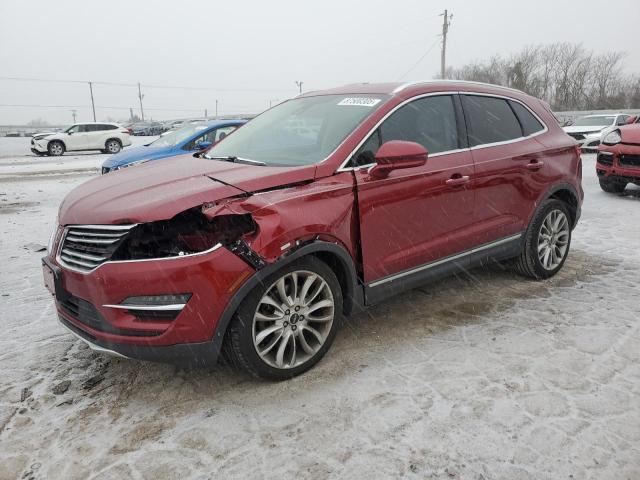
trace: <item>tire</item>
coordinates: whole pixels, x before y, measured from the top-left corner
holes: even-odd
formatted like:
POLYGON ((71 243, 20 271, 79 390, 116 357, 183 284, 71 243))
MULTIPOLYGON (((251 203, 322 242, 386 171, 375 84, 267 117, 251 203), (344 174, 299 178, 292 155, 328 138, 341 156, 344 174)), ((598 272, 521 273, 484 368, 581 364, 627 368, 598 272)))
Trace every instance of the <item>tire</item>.
POLYGON ((256 377, 271 380, 286 380, 311 369, 325 354, 332 344, 338 329, 342 314, 342 291, 336 275, 324 262, 312 256, 308 256, 294 262, 271 274, 245 298, 231 322, 225 336, 224 353, 230 364, 256 377), (298 287, 293 290, 294 278, 298 287), (285 301, 279 291, 284 291, 285 301))
POLYGON ((112 154, 116 154, 120 152, 122 148, 122 146, 121 142, 117 139, 110 139, 106 141, 105 146, 105 152, 108 153, 112 154))
POLYGON ((570 250, 572 228, 570 211, 564 202, 554 199, 549 199, 541 204, 534 216, 525 234, 523 249, 519 257, 515 259, 514 266, 516 271, 523 276, 535 279, 544 279, 552 277, 562 268, 570 250), (552 228, 558 224, 558 229, 552 228))
POLYGON ((48 143, 47 148, 48 152, 50 156, 59 156, 63 155, 65 151, 65 147, 63 143, 59 141, 55 140, 48 143))
POLYGON ((614 180, 610 179, 600 178, 599 183, 602 190, 608 193, 614 193, 618 194, 623 192, 625 190, 627 183, 616 179, 614 180))

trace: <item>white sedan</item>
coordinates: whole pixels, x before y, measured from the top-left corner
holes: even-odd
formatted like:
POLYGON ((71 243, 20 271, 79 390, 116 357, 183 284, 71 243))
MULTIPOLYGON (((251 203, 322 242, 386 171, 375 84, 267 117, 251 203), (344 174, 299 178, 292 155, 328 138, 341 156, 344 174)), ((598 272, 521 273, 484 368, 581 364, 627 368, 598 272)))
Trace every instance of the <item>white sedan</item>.
POLYGON ((130 130, 113 123, 78 123, 60 132, 34 136, 31 141, 31 151, 38 155, 45 155, 58 156, 68 151, 96 150, 113 154, 118 153, 123 147, 131 145, 130 130))
POLYGON ((599 115, 590 115, 578 118, 572 125, 563 127, 563 130, 569 135, 578 141, 582 149, 589 150, 596 150, 601 141, 602 132, 609 127, 620 125, 624 125, 630 117, 630 115, 624 114, 601 114, 599 115))

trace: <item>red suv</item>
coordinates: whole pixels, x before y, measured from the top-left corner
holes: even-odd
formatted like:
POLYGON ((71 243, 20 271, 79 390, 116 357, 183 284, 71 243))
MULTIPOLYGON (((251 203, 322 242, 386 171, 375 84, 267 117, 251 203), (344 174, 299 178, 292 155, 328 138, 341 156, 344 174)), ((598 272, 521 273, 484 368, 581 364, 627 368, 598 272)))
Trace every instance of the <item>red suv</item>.
POLYGON ((330 348, 342 316, 433 279, 491 261, 511 260, 518 271, 537 280, 555 275, 565 262, 582 203, 581 162, 576 143, 561 130, 545 103, 518 91, 477 83, 439 81, 410 84, 361 84, 304 94, 268 110, 199 157, 183 157, 128 169, 90 180, 72 191, 61 204, 58 225, 43 263, 45 282, 54 295, 60 322, 94 348, 132 358, 210 365, 223 349, 230 361, 257 376, 274 379, 290 378, 312 367, 330 348))

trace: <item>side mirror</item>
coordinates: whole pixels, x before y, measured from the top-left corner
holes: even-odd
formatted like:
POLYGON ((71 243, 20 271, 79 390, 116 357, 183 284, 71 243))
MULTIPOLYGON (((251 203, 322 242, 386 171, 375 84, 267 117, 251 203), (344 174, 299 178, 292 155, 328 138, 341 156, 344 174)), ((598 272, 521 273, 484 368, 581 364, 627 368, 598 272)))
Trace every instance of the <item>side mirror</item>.
POLYGON ((68 135, 72 135, 73 133, 74 132, 71 131, 67 132, 68 135))
POLYGON ((376 164, 369 172, 371 177, 377 179, 386 178, 392 170, 417 167, 425 164, 428 157, 428 152, 425 147, 417 143, 408 141, 393 140, 385 143, 379 148, 375 156, 376 164))
POLYGON ((209 141, 200 141, 202 142, 197 142, 195 145, 195 150, 203 150, 207 149, 213 145, 213 142, 209 141))

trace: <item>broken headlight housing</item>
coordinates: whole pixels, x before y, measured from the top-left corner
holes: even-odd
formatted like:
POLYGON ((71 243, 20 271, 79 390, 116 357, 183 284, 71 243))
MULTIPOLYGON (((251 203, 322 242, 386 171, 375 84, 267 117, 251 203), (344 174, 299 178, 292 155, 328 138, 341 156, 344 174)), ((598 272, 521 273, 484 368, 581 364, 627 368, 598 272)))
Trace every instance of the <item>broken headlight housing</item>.
POLYGON ((621 134, 620 130, 614 130, 606 134, 602 140, 602 144, 603 143, 607 145, 615 145, 621 142, 621 134))
POLYGON ((222 215, 209 219, 203 215, 200 209, 191 209, 177 215, 169 220, 139 224, 130 231, 126 238, 118 247, 112 256, 112 260, 136 260, 155 259, 186 256, 205 252, 213 249, 219 245, 227 245, 255 230, 256 226, 250 215, 222 215))

